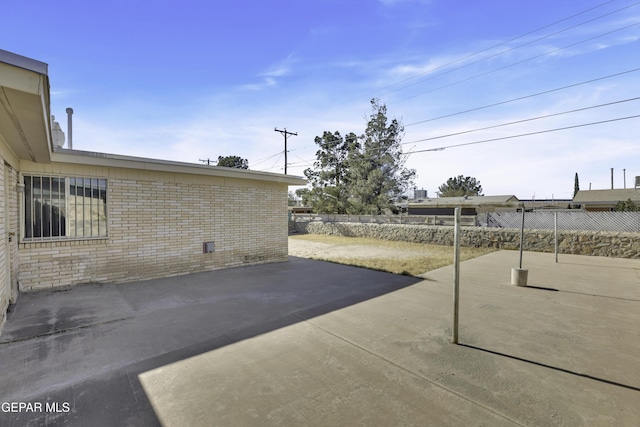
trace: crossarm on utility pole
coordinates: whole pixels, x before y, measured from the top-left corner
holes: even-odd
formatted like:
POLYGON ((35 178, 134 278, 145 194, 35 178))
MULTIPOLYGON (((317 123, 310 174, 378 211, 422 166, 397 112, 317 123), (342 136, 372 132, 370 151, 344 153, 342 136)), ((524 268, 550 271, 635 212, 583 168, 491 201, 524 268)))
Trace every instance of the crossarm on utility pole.
POLYGON ((287 166, 288 162, 287 157, 288 150, 287 149, 287 135, 291 135, 298 136, 297 132, 290 132, 285 128, 284 130, 280 130, 274 127, 274 131, 279 132, 284 135, 284 140, 285 144, 284 151, 284 174, 287 174, 287 166))

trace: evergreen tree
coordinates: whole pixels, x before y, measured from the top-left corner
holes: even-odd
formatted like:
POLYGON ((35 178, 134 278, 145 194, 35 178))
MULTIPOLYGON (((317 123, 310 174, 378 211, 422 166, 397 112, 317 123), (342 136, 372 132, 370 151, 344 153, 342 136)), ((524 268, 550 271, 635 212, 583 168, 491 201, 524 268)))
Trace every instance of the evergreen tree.
POLYGON ((640 207, 638 207, 630 198, 626 201, 618 201, 614 207, 613 210, 617 212, 633 212, 640 211, 640 207))
POLYGON ((440 197, 450 197, 482 195, 482 188, 479 181, 472 177, 460 175, 457 177, 448 178, 447 182, 439 186, 440 197))
POLYGON ((575 199, 575 197, 580 189, 579 185, 579 181, 578 174, 576 171, 574 181, 574 191, 573 196, 575 199))
POLYGON ((373 111, 369 119, 365 133, 359 137, 352 133, 343 138, 339 132, 324 132, 322 137, 316 137, 315 142, 319 147, 313 168, 306 169, 304 173, 308 180, 311 188, 297 190, 297 194, 303 199, 303 203, 312 207, 317 213, 342 213, 379 214, 394 210, 394 200, 398 199, 412 183, 416 171, 404 168, 405 160, 400 144, 403 131, 402 125, 395 119, 389 123, 387 117, 387 108, 374 98, 371 102, 373 111))
POLYGON ((415 170, 404 168, 406 157, 403 153, 400 145, 404 129, 400 122, 395 119, 388 121, 386 105, 380 103, 379 99, 371 99, 372 110, 365 132, 361 137, 361 146, 359 151, 354 154, 353 159, 350 163, 351 184, 350 213, 365 214, 380 214, 395 210, 394 201, 398 200, 410 187, 416 174, 415 170))
POLYGON ((357 135, 350 133, 344 139, 338 131, 333 133, 325 131, 322 137, 315 137, 315 143, 319 146, 313 168, 306 169, 304 173, 311 185, 311 189, 307 191, 299 191, 299 195, 303 198, 304 203, 313 207, 317 213, 336 213, 340 214, 347 213, 349 201, 351 176, 349 171, 351 159, 359 147, 357 135))
POLYGON ((238 156, 228 156, 224 157, 219 155, 218 159, 217 166, 237 168, 243 169, 247 169, 249 168, 247 159, 244 159, 238 156))

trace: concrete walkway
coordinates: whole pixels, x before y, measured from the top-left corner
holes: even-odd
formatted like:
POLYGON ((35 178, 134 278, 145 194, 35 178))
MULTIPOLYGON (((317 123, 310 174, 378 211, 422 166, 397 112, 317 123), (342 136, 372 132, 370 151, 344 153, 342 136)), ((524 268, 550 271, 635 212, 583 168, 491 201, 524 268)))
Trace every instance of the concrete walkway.
POLYGON ((67 291, 21 295, 0 338, 0 402, 58 403, 61 412, 0 412, 0 424, 125 425, 207 426, 216 425, 487 425, 640 426, 640 261, 563 255, 556 265, 552 254, 524 253, 524 267, 529 269, 529 288, 509 286, 510 269, 518 264, 518 252, 501 251, 461 264, 460 345, 451 345, 452 301, 452 267, 427 273, 424 280, 297 258, 287 263, 248 267, 132 284, 78 287, 67 291))

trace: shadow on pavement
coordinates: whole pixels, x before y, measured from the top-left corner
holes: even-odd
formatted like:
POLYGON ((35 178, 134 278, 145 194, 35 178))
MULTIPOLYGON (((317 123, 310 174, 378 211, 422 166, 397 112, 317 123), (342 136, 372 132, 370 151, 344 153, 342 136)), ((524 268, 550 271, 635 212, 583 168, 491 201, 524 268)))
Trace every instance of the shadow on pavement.
POLYGON ((138 379, 140 373, 175 362, 413 285, 421 279, 319 261, 291 257, 289 262, 234 268, 134 283, 78 286, 64 291, 50 291, 21 295, 12 311, 0 341, 0 402, 36 402, 59 411, 0 412, 0 424, 10 426, 37 425, 111 425, 159 425, 158 421, 138 379))

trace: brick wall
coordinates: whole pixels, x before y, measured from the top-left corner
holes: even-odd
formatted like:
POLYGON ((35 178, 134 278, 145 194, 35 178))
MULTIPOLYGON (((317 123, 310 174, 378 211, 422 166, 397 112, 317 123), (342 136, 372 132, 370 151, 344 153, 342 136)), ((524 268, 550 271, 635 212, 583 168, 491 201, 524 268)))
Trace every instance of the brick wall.
POLYGON ((72 240, 53 242, 20 242, 19 254, 21 266, 20 290, 30 290, 92 282, 97 283, 132 281, 190 273, 241 265, 284 261, 288 260, 287 231, 287 185, 262 181, 169 173, 137 171, 112 168, 93 168, 87 170, 71 165, 31 165, 35 173, 56 173, 80 176, 103 177, 108 179, 108 238, 91 240, 72 240), (203 242, 215 242, 214 253, 203 253, 203 242))
POLYGON ((6 267, 4 268, 8 254, 6 242, 6 235, 7 231, 4 224, 5 212, 8 198, 5 194, 5 185, 4 180, 5 174, 4 167, 5 169, 4 159, 0 158, 0 240, 0 331, 6 320, 6 312, 9 304, 10 290, 8 283, 6 267))

